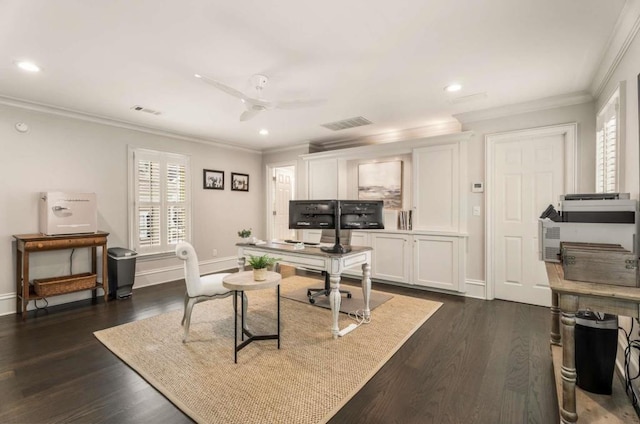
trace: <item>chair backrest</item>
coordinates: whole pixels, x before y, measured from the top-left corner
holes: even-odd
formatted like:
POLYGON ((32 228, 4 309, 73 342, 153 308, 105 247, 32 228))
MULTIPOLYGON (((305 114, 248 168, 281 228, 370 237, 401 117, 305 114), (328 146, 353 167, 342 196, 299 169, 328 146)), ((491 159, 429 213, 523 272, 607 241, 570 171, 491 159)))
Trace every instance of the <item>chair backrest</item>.
MULTIPOLYGON (((335 243, 335 230, 329 229, 323 229, 321 234, 320 243, 335 243)), ((350 246, 351 242, 351 230, 340 230, 340 239, 341 245, 346 246, 350 246)))
POLYGON ((181 260, 185 261, 184 266, 185 279, 187 290, 189 296, 195 296, 199 293, 201 285, 198 259, 195 250, 192 245, 187 242, 180 242, 176 247, 176 256, 181 260))

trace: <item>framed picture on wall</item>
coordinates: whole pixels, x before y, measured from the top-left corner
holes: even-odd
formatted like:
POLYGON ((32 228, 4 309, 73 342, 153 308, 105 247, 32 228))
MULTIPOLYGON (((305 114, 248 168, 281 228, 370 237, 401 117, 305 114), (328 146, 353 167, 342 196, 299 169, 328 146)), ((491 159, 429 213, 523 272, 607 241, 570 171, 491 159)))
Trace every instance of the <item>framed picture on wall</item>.
POLYGON ((232 171, 231 176, 231 191, 242 191, 249 192, 249 175, 247 174, 233 173, 232 171))
POLYGON ((358 200, 384 200, 384 209, 402 209, 402 160, 393 161, 368 163, 362 163, 358 165, 358 200))
POLYGON ((224 171, 220 171, 214 170, 203 169, 203 189, 224 190, 224 171))

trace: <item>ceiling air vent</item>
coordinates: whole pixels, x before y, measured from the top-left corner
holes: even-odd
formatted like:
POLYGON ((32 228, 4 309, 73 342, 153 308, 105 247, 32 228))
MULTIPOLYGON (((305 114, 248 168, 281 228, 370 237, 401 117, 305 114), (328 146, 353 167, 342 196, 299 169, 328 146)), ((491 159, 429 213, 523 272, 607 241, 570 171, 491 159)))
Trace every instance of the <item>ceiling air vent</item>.
POLYGON ((352 118, 325 124, 322 124, 321 126, 333 131, 337 131, 357 127, 372 124, 372 122, 365 118, 361 116, 352 118))
POLYGON ((154 115, 161 115, 161 113, 162 112, 151 109, 143 107, 143 106, 136 105, 130 108, 135 111, 143 112, 154 115))

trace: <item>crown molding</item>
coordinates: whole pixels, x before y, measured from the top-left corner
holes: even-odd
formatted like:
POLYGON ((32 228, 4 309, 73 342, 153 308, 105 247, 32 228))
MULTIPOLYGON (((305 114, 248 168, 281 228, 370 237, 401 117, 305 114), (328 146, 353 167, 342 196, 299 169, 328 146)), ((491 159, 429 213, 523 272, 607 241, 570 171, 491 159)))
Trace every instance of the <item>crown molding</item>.
POLYGON ((589 102, 593 100, 592 94, 583 91, 581 92, 571 93, 562 95, 549 97, 526 102, 474 111, 466 112, 452 115, 461 123, 465 124, 473 122, 504 117, 554 108, 570 106, 589 102))
POLYGON ((221 148, 245 152, 255 154, 263 154, 258 150, 232 145, 213 139, 205 139, 158 129, 102 116, 65 108, 25 100, 6 96, 0 96, 0 105, 4 105, 27 110, 53 115, 120 128, 186 141, 204 144, 221 148))
POLYGON ((296 150, 303 149, 303 148, 309 150, 311 145, 310 143, 301 143, 303 144, 298 144, 289 146, 272 148, 263 150, 263 154, 282 153, 296 150))
POLYGON ((601 60, 591 84, 591 92, 594 98, 598 98, 602 95, 605 88, 638 32, 640 28, 640 0, 627 0, 621 12, 604 51, 601 60))
POLYGON ((461 126, 459 122, 455 121, 448 121, 448 122, 413 128, 354 138, 325 141, 317 141, 313 142, 313 146, 323 151, 349 148, 372 145, 382 144, 435 136, 461 132, 461 126))
POLYGON ((346 160, 353 159, 361 159, 378 158, 385 155, 390 155, 411 154, 414 149, 428 145, 445 144, 469 141, 473 135, 473 131, 465 131, 439 135, 378 144, 353 147, 342 149, 328 150, 299 156, 302 160, 333 158, 338 158, 346 160))

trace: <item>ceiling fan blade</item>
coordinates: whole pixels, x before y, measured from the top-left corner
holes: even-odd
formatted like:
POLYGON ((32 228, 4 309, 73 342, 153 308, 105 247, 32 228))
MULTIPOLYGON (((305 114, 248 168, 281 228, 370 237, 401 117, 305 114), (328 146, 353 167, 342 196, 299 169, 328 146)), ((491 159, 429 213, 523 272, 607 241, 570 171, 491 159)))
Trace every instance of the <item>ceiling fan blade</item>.
POLYGON ((311 107, 321 105, 327 101, 324 99, 318 99, 314 100, 299 100, 287 101, 271 102, 272 106, 279 109, 294 109, 306 107, 311 107))
POLYGON ((260 111, 261 110, 249 109, 245 111, 240 115, 240 121, 246 121, 252 118, 257 115, 260 111))
POLYGON ((200 79, 226 93, 243 100, 250 102, 256 100, 247 96, 243 93, 233 88, 219 82, 215 80, 208 78, 204 76, 199 76, 200 79))

